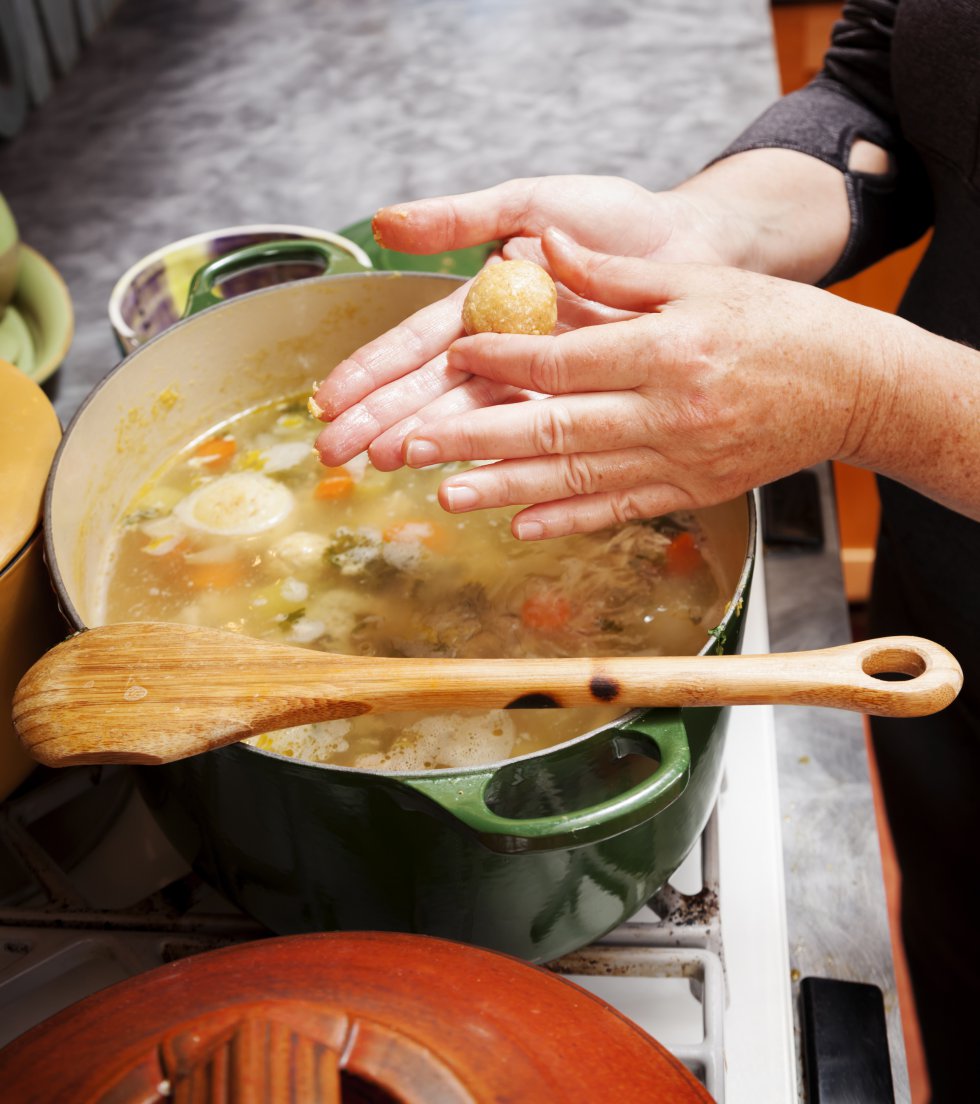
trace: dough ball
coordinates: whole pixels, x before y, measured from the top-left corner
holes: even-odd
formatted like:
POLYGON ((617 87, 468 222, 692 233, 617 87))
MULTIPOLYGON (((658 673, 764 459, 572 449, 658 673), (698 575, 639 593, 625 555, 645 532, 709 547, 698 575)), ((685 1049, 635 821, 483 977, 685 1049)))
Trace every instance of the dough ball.
POLYGON ((486 332, 546 335, 553 331, 557 320, 557 295, 554 283, 546 271, 535 263, 524 260, 507 260, 487 266, 477 275, 466 296, 462 310, 463 325, 467 334, 486 332))

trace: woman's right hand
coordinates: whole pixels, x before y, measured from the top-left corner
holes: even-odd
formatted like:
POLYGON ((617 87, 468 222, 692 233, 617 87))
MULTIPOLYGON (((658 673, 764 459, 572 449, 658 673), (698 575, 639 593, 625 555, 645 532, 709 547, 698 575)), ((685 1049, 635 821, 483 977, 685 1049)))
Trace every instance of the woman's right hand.
MULTIPOLYGON (((547 227, 555 226, 586 247, 603 253, 666 261, 732 265, 742 262, 751 246, 753 229, 707 191, 651 192, 630 181, 611 177, 558 176, 515 180, 475 193, 421 200, 381 209, 374 218, 374 234, 382 246, 408 253, 436 253, 501 240, 504 258, 522 257, 547 266, 539 237, 547 227)), ((342 361, 317 389, 313 399, 330 423, 316 441, 322 463, 337 467, 367 447, 374 466, 386 471, 401 466, 404 441, 423 422, 521 398, 526 394, 517 388, 477 378, 447 368, 445 353, 451 342, 462 336, 461 309, 465 287, 420 311, 342 361)), ((559 285, 558 332, 629 316, 585 300, 559 285)))

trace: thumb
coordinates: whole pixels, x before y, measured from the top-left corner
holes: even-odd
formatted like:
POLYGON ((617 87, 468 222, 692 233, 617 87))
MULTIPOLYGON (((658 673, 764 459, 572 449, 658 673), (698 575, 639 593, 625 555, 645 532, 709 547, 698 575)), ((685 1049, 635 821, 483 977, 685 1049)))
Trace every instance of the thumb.
POLYGON ((580 297, 612 307, 635 312, 649 312, 682 295, 684 290, 678 266, 637 258, 621 257, 592 251, 579 245, 557 228, 551 227, 542 236, 543 249, 553 276, 580 297))

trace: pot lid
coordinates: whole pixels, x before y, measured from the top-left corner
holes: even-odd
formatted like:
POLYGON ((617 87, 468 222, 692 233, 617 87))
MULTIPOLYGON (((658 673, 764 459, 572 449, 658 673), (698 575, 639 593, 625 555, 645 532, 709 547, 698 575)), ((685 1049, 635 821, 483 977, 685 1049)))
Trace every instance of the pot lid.
POLYGON ((8 362, 0 360, 0 482, 4 490, 0 497, 0 571, 4 568, 26 543, 38 525, 47 476, 61 436, 60 424, 53 407, 39 386, 8 362))
POLYGON ((21 1036, 0 1053, 0 1077, 10 1099, 85 1104, 193 1099, 201 1104, 229 1100, 397 1104, 499 1104, 503 1101, 542 1104, 632 1100, 710 1104, 709 1094, 671 1054, 600 999, 547 971, 502 954, 426 936, 357 932, 274 938, 202 954, 155 969, 90 996, 21 1036))

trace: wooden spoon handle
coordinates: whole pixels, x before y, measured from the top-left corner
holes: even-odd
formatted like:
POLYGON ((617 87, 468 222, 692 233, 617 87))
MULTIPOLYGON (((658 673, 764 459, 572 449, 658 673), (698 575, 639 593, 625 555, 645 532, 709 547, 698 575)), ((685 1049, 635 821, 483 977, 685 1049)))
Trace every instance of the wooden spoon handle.
POLYGON ((206 628, 158 623, 130 623, 88 630, 58 645, 25 674, 14 696, 14 724, 28 753, 49 766, 104 762, 163 763, 216 748, 269 730, 372 712, 611 704, 623 706, 719 706, 737 704, 800 704, 826 706, 890 716, 916 716, 938 711, 953 701, 963 681, 956 659, 940 645, 914 637, 894 637, 814 651, 768 655, 570 659, 394 659, 327 654, 206 628), (905 681, 884 681, 878 676, 891 672, 909 676, 905 681))

